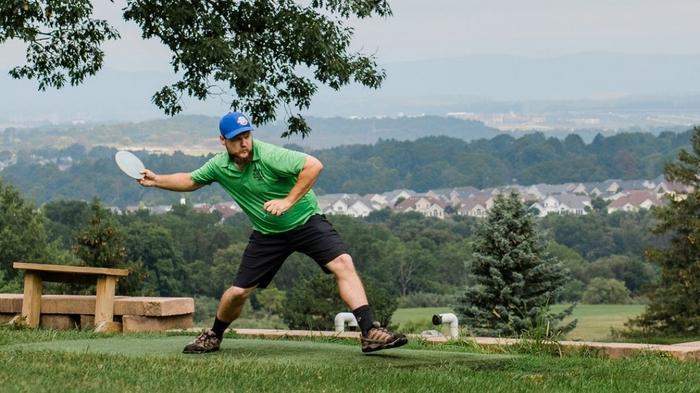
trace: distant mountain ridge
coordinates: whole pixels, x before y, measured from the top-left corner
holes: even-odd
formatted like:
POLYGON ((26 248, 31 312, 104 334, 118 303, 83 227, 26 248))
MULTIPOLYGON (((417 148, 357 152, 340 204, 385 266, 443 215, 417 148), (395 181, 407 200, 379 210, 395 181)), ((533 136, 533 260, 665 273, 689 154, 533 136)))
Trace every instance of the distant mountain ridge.
MULTIPOLYGON (((468 111, 488 105, 508 108, 514 104, 499 105, 493 101, 520 102, 534 100, 610 99, 634 96, 659 96, 696 95, 700 93, 700 55, 644 55, 592 52, 559 57, 533 58, 511 56, 479 55, 457 58, 381 64, 387 71, 388 77, 381 89, 375 91, 354 86, 346 87, 337 92, 324 88, 320 90, 307 114, 321 117, 394 115, 400 112, 411 114, 443 114, 454 111, 468 111)), ((174 82, 175 77, 167 72, 128 72, 104 69, 80 87, 37 93, 34 81, 14 81, 4 72, 0 72, 0 109, 0 125, 19 121, 46 120, 62 122, 74 120, 97 121, 134 121, 163 116, 161 112, 150 102, 150 98, 162 85, 174 82)), ((219 115, 227 110, 227 104, 216 98, 207 102, 186 101, 186 113, 219 115)))
MULTIPOLYGON (((178 150, 196 154, 222 150, 218 140, 218 117, 195 115, 184 115, 172 118, 132 123, 83 124, 53 126, 49 125, 33 128, 0 130, 0 150, 29 150, 39 145, 48 147, 63 148, 75 143, 90 147, 99 145, 126 148, 169 152, 178 150)), ((444 135, 467 141, 484 138, 488 139, 500 134, 498 130, 485 126, 482 122, 433 116, 410 118, 381 118, 359 119, 335 118, 309 118, 309 123, 313 129, 311 136, 307 138, 300 137, 280 138, 285 129, 283 124, 274 124, 262 126, 254 131, 256 138, 279 144, 295 144, 307 149, 318 149, 351 144, 373 144, 382 139, 413 140, 431 135, 444 135)))

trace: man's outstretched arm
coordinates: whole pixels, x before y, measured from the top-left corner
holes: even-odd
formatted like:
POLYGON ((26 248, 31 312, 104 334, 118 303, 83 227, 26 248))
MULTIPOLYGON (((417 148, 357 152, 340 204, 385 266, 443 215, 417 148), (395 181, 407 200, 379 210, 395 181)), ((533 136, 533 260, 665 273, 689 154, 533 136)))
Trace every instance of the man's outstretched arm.
POLYGON ((190 173, 178 173, 163 175, 156 174, 148 169, 141 172, 143 178, 138 180, 138 183, 145 187, 155 187, 167 190, 183 192, 188 191, 193 191, 201 188, 203 184, 196 183, 192 178, 190 173))

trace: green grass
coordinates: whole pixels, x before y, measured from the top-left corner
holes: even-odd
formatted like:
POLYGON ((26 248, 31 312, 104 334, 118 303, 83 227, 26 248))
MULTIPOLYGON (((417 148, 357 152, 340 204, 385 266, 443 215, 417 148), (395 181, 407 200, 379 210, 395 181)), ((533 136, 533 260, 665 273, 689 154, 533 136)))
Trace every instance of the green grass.
POLYGON ((437 330, 446 335, 449 335, 449 329, 446 325, 440 327, 432 325, 432 316, 436 314, 452 312, 450 308, 444 307, 439 308, 435 307, 431 308, 399 308, 392 316, 392 324, 395 325, 398 330, 404 333, 419 333, 426 330, 437 330))
MULTIPOLYGON (((622 329, 627 319, 640 315, 644 310, 645 305, 592 305, 578 304, 574 310, 572 318, 578 319, 577 327, 565 338, 575 340, 610 341, 611 328, 622 329)), ((405 308, 396 310, 391 322, 398 325, 399 329, 419 333, 423 330, 436 329, 431 322, 432 314, 451 312, 450 308, 405 308)), ((564 309, 565 305, 554 305, 552 308, 556 313, 564 309)), ((447 333, 444 327, 440 331, 447 333)))
POLYGON ((364 356, 356 343, 301 340, 297 341, 226 338, 221 352, 205 355, 182 355, 179 350, 193 337, 159 334, 102 336, 77 332, 15 331, 0 330, 0 384, 2 393, 25 392, 168 392, 363 392, 598 392, 693 392, 700 388, 700 362, 681 362, 659 356, 648 355, 617 361, 579 355, 561 358, 530 355, 501 355, 470 352, 469 348, 457 345, 434 347, 415 342, 408 347, 364 356))
POLYGON ((414 322, 418 320, 422 320, 429 321, 432 317, 432 315, 441 313, 452 312, 452 310, 448 307, 434 307, 430 308, 401 308, 396 311, 392 317, 392 322, 395 323, 402 324, 410 322, 414 322))
MULTIPOLYGON (((624 329, 624 324, 628 320, 641 314, 645 310, 646 305, 592 305, 578 304, 574 310, 572 318, 578 319, 577 326, 573 331, 568 334, 567 338, 574 340, 601 341, 610 341, 611 328, 620 329, 624 329)), ((558 312, 564 309, 565 305, 556 305, 552 307, 553 311, 558 312)))

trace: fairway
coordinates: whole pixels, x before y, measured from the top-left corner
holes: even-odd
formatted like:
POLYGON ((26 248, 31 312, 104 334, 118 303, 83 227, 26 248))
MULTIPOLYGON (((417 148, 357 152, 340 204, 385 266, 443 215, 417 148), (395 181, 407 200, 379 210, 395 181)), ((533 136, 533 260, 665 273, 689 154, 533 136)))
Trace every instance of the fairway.
MULTIPOLYGON (((574 310, 572 317, 564 320, 564 324, 572 318, 578 319, 577 327, 565 338, 575 340, 600 341, 609 340, 611 328, 621 329, 628 320, 641 314, 644 310, 645 305, 617 305, 598 305, 578 304, 574 310)), ((433 314, 452 312, 447 306, 440 308, 409 308, 397 309, 392 318, 392 322, 402 327, 416 328, 420 330, 433 329, 438 329, 432 326, 431 319, 433 314)), ((551 311, 560 312, 567 306, 563 305, 553 305, 551 311)), ((442 327, 443 334, 447 334, 447 329, 442 327)))

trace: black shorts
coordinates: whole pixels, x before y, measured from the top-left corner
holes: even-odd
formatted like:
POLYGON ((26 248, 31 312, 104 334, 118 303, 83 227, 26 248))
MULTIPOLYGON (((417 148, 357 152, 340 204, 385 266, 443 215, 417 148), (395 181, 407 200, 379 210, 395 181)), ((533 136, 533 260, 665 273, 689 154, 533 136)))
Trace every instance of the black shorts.
POLYGON ((250 237, 248 245, 244 252, 234 285, 241 288, 249 288, 253 287, 266 288, 289 255, 296 251, 306 254, 313 259, 327 273, 331 273, 324 266, 339 256, 348 252, 345 244, 338 233, 328 221, 324 215, 313 215, 301 226, 290 231, 278 234, 263 234, 254 230, 250 237))

